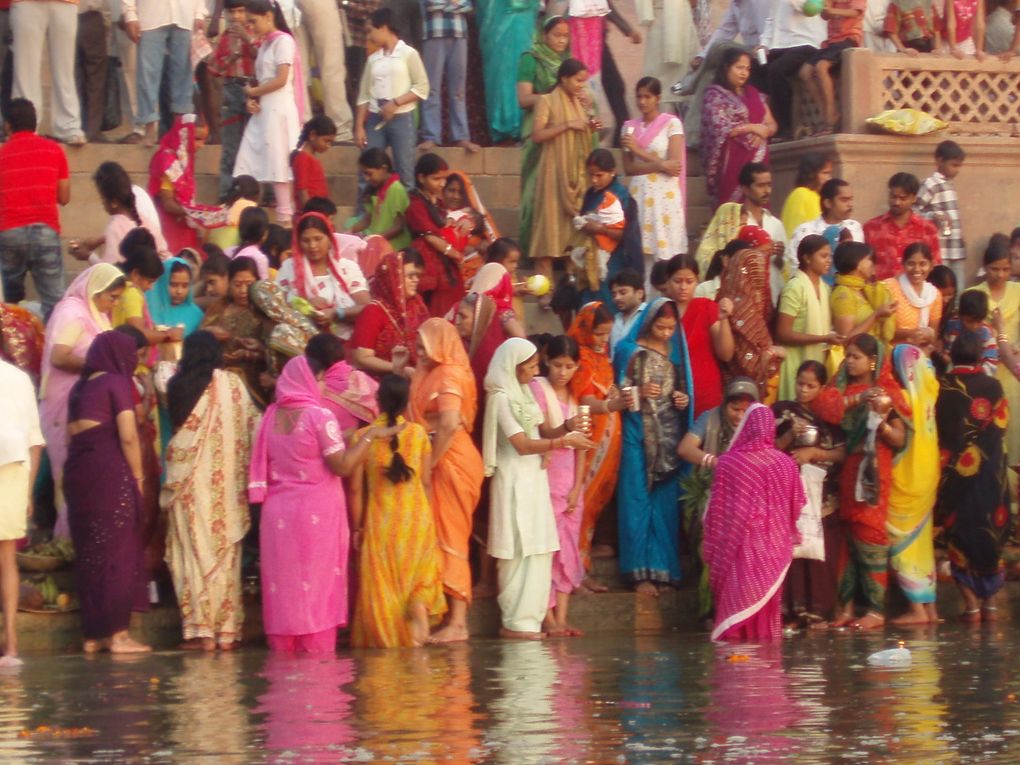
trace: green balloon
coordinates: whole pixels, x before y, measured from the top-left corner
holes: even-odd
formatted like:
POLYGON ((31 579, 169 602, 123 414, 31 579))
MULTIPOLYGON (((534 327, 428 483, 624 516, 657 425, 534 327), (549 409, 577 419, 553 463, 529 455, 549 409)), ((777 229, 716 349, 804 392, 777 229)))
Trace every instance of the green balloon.
POLYGON ((822 0, 806 0, 803 7, 802 11, 805 16, 811 17, 819 15, 823 8, 823 4, 822 0))

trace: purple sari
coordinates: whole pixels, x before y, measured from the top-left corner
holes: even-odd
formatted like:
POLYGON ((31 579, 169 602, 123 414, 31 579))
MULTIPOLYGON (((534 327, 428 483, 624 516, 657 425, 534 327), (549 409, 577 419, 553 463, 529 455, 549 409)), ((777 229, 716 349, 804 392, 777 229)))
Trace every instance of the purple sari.
POLYGON ((764 95, 750 84, 745 86, 744 93, 740 95, 714 83, 706 89, 701 112, 701 155, 709 193, 716 207, 726 202, 741 201, 738 179, 742 167, 749 162, 768 162, 768 145, 764 142, 757 146, 752 145, 750 134, 731 136, 732 129, 747 123, 763 124, 767 111, 767 103, 764 95))

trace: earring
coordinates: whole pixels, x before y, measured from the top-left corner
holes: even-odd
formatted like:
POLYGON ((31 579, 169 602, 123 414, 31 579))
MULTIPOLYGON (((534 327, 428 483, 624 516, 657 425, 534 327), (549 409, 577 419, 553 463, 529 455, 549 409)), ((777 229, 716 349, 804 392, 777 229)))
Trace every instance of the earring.
POLYGON ((870 370, 871 372, 875 372, 877 367, 877 362, 873 360, 870 364, 870 370))

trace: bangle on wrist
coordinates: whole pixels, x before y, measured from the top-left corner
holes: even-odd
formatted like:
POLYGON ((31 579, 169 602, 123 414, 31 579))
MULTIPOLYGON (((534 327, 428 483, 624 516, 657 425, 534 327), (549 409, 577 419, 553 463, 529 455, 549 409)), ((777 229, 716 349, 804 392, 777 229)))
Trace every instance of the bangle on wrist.
POLYGON ((1007 333, 999 333, 997 336, 997 342, 1002 343, 1009 343, 1009 339, 1007 333))
POLYGON ((452 249, 452 244, 448 243, 447 244, 444 250, 444 255, 449 255, 452 249))

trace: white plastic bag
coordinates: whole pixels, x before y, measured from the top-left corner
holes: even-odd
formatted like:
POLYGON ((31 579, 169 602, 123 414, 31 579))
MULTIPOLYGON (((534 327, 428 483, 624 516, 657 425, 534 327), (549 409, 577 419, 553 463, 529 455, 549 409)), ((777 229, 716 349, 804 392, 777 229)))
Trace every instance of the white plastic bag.
POLYGON ((805 464, 800 467, 800 474, 807 501, 797 522, 797 527, 802 539, 801 544, 794 547, 793 558, 825 561, 824 539, 822 525, 823 488, 827 472, 822 468, 809 464, 805 464))

